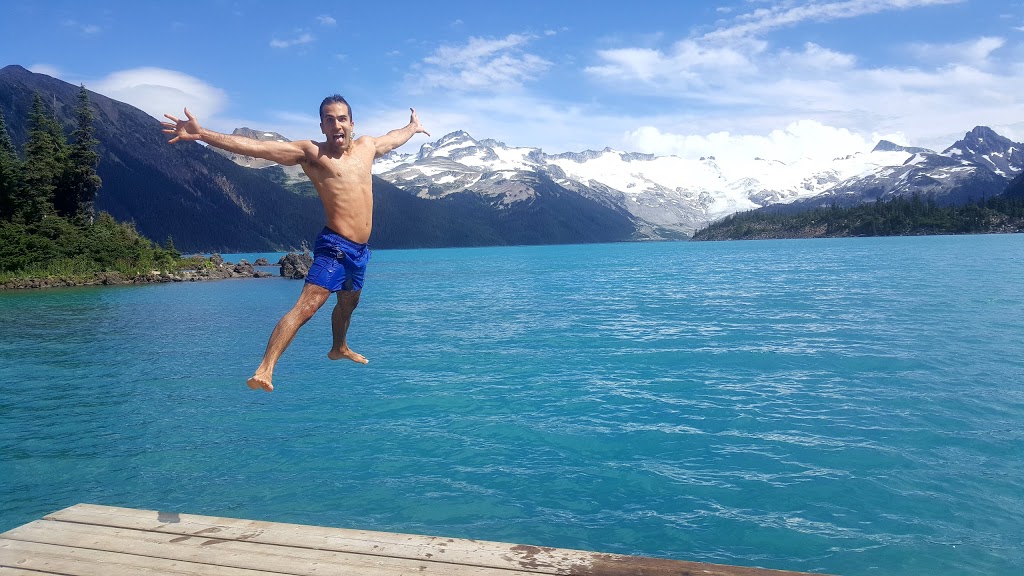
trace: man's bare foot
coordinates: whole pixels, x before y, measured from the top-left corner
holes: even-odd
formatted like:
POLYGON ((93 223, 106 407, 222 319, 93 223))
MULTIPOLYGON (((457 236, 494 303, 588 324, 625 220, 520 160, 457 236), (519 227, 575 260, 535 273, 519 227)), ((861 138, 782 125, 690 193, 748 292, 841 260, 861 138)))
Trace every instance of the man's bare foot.
POLYGON ((368 360, 363 356, 353 351, 347 347, 340 350, 331 349, 327 355, 330 360, 337 360, 346 358, 358 363, 364 364, 368 364, 368 360))
POLYGON ((247 384, 251 389, 255 390, 262 389, 268 392, 272 392, 274 388, 272 382, 269 380, 267 380, 262 377, 255 375, 247 380, 247 384))

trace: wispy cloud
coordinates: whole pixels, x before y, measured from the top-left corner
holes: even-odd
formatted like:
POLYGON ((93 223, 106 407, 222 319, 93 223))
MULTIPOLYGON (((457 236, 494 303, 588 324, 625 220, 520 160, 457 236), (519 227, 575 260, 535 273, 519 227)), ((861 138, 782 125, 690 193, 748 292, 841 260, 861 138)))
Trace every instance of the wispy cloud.
POLYGON ((274 48, 284 49, 296 46, 309 44, 315 41, 315 37, 307 31, 306 33, 302 33, 297 37, 289 39, 279 39, 275 38, 270 41, 270 46, 274 48))
POLYGON ((63 79, 63 75, 60 69, 51 65, 43 63, 39 63, 29 66, 28 69, 33 72, 57 78, 63 79))
MULTIPOLYGON (((626 141, 646 152, 683 154, 711 143, 708 134, 730 135, 739 149, 752 149, 752 143, 771 141, 746 137, 742 134, 777 133, 776 140, 790 140, 792 153, 814 152, 813 147, 797 143, 817 133, 822 142, 850 143, 841 130, 855 132, 866 140, 884 134, 912 133, 918 138, 917 145, 930 145, 949 136, 948 125, 966 131, 986 119, 1022 117, 1024 107, 1006 87, 1024 84, 1024 67, 1010 63, 1005 38, 983 37, 947 44, 920 44, 904 46, 903 56, 910 60, 901 65, 871 66, 853 54, 811 42, 798 47, 773 45, 759 35, 783 26, 861 16, 880 12, 956 3, 962 0, 854 0, 843 2, 786 2, 733 17, 733 23, 708 34, 682 39, 667 47, 625 46, 596 52, 596 61, 584 72, 602 86, 623 94, 677 100, 684 112, 671 117, 660 117, 627 132, 626 141), (778 126, 801 126, 800 130, 779 130, 778 126), (808 130, 816 124, 825 128, 808 130)), ((832 147, 822 146, 819 153, 829 154, 832 147)))
POLYGON ((520 88, 524 83, 534 80, 551 66, 550 62, 539 56, 526 52, 525 47, 533 38, 527 35, 512 34, 499 39, 470 38, 465 45, 441 46, 431 55, 425 58, 410 78, 413 84, 423 89, 442 88, 448 90, 493 92, 520 88))
POLYGON ((316 17, 318 22, 322 25, 327 26, 335 26, 337 23, 336 19, 331 16, 327 15, 320 15, 316 17))
POLYGON ((968 0, 846 0, 837 2, 802 2, 786 1, 739 16, 734 24, 716 30, 704 36, 704 40, 726 40, 739 37, 754 36, 778 28, 795 25, 806 21, 821 22, 852 18, 889 11, 896 11, 931 6, 963 3, 968 0))
POLYGON ((912 44, 908 50, 920 61, 942 64, 956 63, 969 65, 977 67, 984 67, 990 64, 994 52, 1006 45, 1006 39, 997 37, 981 37, 970 41, 948 44, 912 44))

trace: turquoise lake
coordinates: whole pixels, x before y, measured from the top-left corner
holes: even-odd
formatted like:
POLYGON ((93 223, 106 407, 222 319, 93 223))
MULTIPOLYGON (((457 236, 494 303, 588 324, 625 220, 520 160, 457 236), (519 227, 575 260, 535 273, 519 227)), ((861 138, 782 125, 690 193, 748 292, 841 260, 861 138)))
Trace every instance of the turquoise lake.
POLYGON ((375 251, 349 335, 350 346, 370 359, 369 365, 329 361, 330 317, 328 306, 304 327, 277 367, 274 394, 250 391, 244 382, 258 364, 271 330, 301 291, 301 281, 266 279, 0 293, 0 532, 79 502, 221 516, 498 541, 845 575, 1019 575, 1024 564, 1024 235, 666 243, 375 251))

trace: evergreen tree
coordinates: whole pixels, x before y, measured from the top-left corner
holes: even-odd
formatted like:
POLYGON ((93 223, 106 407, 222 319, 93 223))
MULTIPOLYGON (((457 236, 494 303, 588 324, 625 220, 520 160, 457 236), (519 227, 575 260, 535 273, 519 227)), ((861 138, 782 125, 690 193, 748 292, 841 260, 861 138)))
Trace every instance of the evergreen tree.
POLYGON ((20 171, 20 162, 6 127, 4 116, 0 110, 0 222, 11 221, 14 216, 17 192, 19 187, 20 171))
POLYGON ((94 211, 94 201, 101 182, 96 170, 99 160, 97 149, 99 142, 94 136, 94 117, 90 104, 87 89, 82 85, 78 94, 78 104, 76 108, 77 127, 72 134, 73 142, 70 148, 68 165, 64 185, 64 193, 58 193, 57 198, 64 200, 56 206, 58 214, 69 217, 78 216, 88 222, 93 221, 94 211))
POLYGON ((25 188, 16 203, 16 218, 27 223, 34 223, 55 212, 54 206, 55 194, 63 178, 68 154, 66 138, 60 125, 46 110, 41 96, 37 92, 33 98, 32 110, 29 116, 29 136, 24 148, 23 180, 25 188))

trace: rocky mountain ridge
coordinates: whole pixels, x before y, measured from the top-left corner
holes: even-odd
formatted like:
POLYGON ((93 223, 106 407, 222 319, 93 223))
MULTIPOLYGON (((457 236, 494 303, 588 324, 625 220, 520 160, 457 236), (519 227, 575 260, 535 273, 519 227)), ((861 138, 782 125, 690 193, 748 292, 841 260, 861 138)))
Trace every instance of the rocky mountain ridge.
MULTIPOLYGON (((100 159, 97 171, 103 182, 95 202, 97 210, 107 211, 118 220, 134 222, 138 230, 151 240, 162 243, 170 236, 180 251, 221 252, 283 250, 299 247, 303 239, 313 238, 323 223, 322 209, 317 200, 297 196, 254 172, 239 166, 196 142, 168 143, 158 120, 136 108, 91 91, 89 97, 94 115, 94 125, 100 159)), ((79 87, 43 74, 34 73, 20 66, 11 65, 0 69, 0 104, 12 142, 19 150, 28 137, 27 119, 34 92, 42 95, 45 106, 70 133, 74 125, 74 108, 79 87)))
MULTIPOLYGON (((614 241, 681 238, 728 214, 760 208, 804 209, 816 203, 854 203, 916 192, 940 203, 995 196, 1024 168, 1024 146, 979 126, 941 153, 881 141, 872 151, 820 162, 803 159, 789 163, 761 158, 739 161, 706 157, 693 159, 602 149, 548 155, 538 148, 510 147, 494 139, 477 140, 461 130, 422 145, 416 153, 393 152, 374 163, 374 231, 370 241, 378 247, 460 246, 614 241)), ((91 92, 101 156, 99 172, 103 181, 96 207, 135 224, 145 236, 161 242, 170 236, 181 250, 211 252, 287 250, 310 240, 323 224, 322 208, 301 168, 266 165, 260 168, 244 158, 228 159, 210 147, 191 142, 168 145, 157 120, 128 105, 91 92)), ((26 118, 33 92, 39 92, 69 133, 78 87, 15 65, 0 69, 0 104, 12 139, 19 148, 27 136, 26 118)), ((265 139, 285 139, 279 134, 240 127, 236 134, 265 139)))
MULTIPOLYGON (((135 107, 89 91, 100 160, 98 171, 103 183, 96 200, 96 209, 111 213, 117 220, 133 222, 140 233, 161 244, 170 237, 178 249, 185 252, 288 251, 312 240, 324 225, 323 208, 300 168, 295 176, 274 164, 255 170, 223 156, 210 147, 192 141, 169 145, 158 120, 135 107), (302 194, 303 181, 309 192, 302 194)), ((516 203, 501 211, 475 195, 428 200, 416 197, 374 176, 373 231, 369 242, 376 248, 399 248, 603 242, 634 240, 636 226, 630 214, 592 201, 540 178, 532 182, 535 202, 516 203)), ((0 106, 12 141, 19 150, 28 137, 27 119, 34 92, 42 95, 46 106, 70 134, 74 124, 74 109, 79 87, 14 65, 0 69, 0 106)), ((272 132, 238 130, 239 134, 268 138, 280 137, 272 132)))
POLYGON ((530 179, 542 174, 564 188, 631 214, 637 221, 638 237, 655 238, 690 233, 710 222, 736 212, 768 207, 795 210, 830 204, 847 205, 915 193, 941 204, 957 204, 1003 192, 1013 177, 1024 171, 1024 148, 986 127, 978 126, 941 153, 881 140, 871 151, 822 162, 804 159, 793 163, 758 158, 745 162, 720 161, 710 156, 698 160, 619 151, 609 148, 549 155, 537 148, 513 148, 494 140, 476 140, 464 131, 455 131, 421 147, 416 154, 394 152, 377 162, 374 171, 382 178, 422 198, 433 199, 466 192, 491 199, 499 206, 531 199, 530 179))

